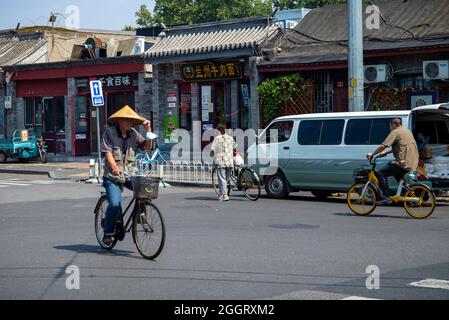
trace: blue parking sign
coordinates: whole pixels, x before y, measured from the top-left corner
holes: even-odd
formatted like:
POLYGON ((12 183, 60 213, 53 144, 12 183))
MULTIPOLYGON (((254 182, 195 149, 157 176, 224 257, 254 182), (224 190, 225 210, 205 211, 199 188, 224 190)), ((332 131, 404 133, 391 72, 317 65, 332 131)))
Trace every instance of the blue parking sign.
POLYGON ((102 81, 97 80, 95 81, 91 81, 90 84, 91 94, 92 100, 92 104, 95 108, 96 107, 104 106, 104 99, 102 85, 102 81))

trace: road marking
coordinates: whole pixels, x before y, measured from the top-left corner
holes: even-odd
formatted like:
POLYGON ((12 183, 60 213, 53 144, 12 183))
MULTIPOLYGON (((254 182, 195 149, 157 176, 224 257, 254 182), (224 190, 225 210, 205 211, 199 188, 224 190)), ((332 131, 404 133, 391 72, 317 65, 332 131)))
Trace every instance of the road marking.
POLYGON ((380 299, 378 299, 368 298, 356 296, 352 296, 348 297, 341 300, 354 301, 358 301, 371 300, 375 301, 380 299))
POLYGON ((423 280, 409 284, 412 286, 425 288, 438 289, 449 290, 449 281, 445 280, 431 279, 427 279, 423 280))
POLYGON ((21 183, 7 182, 0 181, 0 185, 11 186, 30 186, 30 184, 21 183))

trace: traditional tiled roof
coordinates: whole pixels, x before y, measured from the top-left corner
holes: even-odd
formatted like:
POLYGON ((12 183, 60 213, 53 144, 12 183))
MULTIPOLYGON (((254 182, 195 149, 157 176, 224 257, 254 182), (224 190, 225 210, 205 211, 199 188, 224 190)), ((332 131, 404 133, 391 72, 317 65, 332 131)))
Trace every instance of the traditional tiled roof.
MULTIPOLYGON (((381 14, 380 28, 368 30, 364 22, 364 51, 401 50, 449 46, 449 0, 373 0, 368 3, 364 3, 363 12, 370 3, 377 5, 381 14)), ((282 48, 281 54, 261 63, 263 65, 311 64, 327 62, 338 62, 347 61, 348 49, 348 9, 347 4, 341 5, 331 5, 312 10, 293 30, 285 30, 280 44, 270 44, 282 48)))
POLYGON ((47 40, 40 37, 27 37, 5 36, 0 36, 0 66, 15 65, 25 63, 35 63, 44 60, 47 53, 47 40))
POLYGON ((250 48, 255 48, 271 36, 279 27, 269 25, 267 18, 249 18, 222 22, 207 23, 194 25, 169 28, 165 30, 166 37, 161 38, 150 50, 146 52, 146 57, 161 57, 205 53, 250 48))

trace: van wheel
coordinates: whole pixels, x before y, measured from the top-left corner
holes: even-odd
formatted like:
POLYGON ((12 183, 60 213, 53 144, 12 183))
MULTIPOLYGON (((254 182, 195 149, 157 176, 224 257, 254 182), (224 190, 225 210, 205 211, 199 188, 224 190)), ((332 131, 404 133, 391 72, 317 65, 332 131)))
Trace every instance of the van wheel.
POLYGON ((287 198, 289 194, 288 189, 288 183, 286 179, 283 174, 278 172, 278 173, 274 175, 267 178, 265 185, 265 189, 267 193, 267 195, 271 198, 278 199, 282 199, 287 198))
POLYGON ((319 190, 313 190, 315 191, 311 191, 312 195, 318 199, 321 200, 325 200, 332 195, 332 192, 319 190))

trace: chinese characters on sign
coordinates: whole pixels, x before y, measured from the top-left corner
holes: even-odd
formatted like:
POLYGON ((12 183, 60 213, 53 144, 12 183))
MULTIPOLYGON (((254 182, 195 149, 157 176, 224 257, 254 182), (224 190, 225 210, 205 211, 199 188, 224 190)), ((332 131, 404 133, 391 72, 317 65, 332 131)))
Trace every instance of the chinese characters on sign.
POLYGON ((227 62, 201 63, 197 64, 187 64, 182 66, 182 76, 184 81, 189 82, 194 82, 216 80, 238 79, 242 78, 242 71, 240 63, 237 61, 229 61, 227 62))
POLYGON ((132 81, 130 76, 127 75, 123 76, 114 76, 104 77, 97 79, 103 82, 103 86, 108 87, 115 87, 130 86, 132 85, 132 81))
POLYGON ((93 80, 97 80, 102 82, 103 89, 108 88, 112 89, 121 88, 125 88, 130 87, 137 86, 137 74, 127 74, 123 75, 114 75, 102 76, 94 77, 90 79, 84 78, 80 78, 76 80, 77 89, 82 91, 89 89, 89 82, 93 80))

